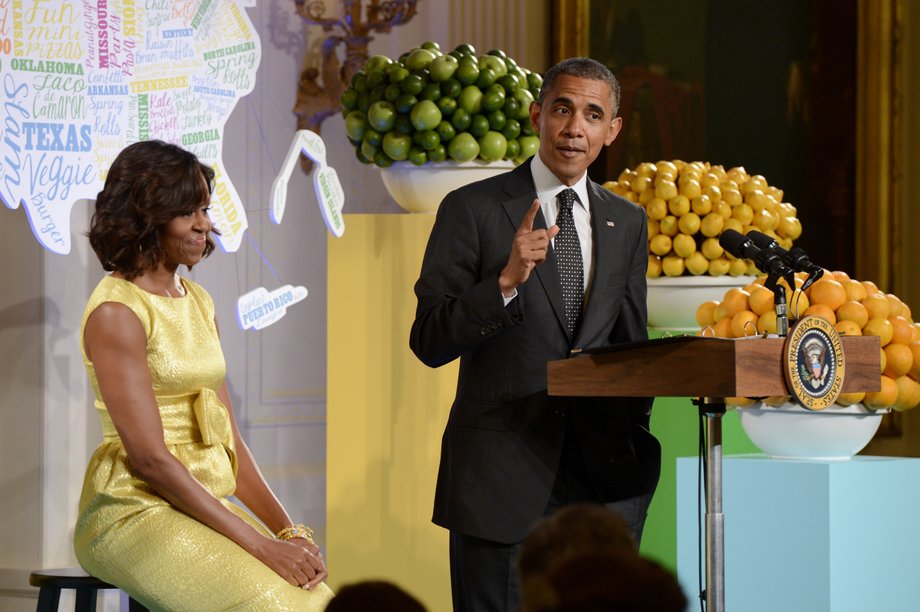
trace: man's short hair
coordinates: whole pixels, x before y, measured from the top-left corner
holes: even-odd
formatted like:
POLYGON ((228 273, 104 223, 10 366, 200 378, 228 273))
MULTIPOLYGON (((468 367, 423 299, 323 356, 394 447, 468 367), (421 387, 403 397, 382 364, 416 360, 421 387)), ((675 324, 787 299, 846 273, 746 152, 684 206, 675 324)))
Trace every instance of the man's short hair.
POLYGON ((604 81, 608 84, 611 92, 611 99, 614 117, 617 115, 620 103, 620 86, 618 81, 611 71, 603 64, 593 59, 584 57, 576 57, 563 60, 551 67, 543 76, 543 82, 539 94, 538 103, 542 106, 546 93, 551 90, 557 78, 561 75, 567 75, 581 78, 604 81))

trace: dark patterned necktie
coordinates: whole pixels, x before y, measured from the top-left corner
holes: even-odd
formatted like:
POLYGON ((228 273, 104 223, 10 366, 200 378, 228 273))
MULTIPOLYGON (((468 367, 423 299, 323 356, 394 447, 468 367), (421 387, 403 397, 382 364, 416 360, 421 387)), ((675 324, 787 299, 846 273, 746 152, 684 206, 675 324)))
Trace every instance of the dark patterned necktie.
POLYGON ((568 188, 558 194, 559 208, 559 213, 556 221, 559 231, 554 240, 554 249, 556 254, 562 289, 564 308, 570 337, 574 339, 581 312, 584 288, 583 275, 583 261, 580 241, 573 221, 573 207, 576 200, 576 195, 574 189, 568 188))

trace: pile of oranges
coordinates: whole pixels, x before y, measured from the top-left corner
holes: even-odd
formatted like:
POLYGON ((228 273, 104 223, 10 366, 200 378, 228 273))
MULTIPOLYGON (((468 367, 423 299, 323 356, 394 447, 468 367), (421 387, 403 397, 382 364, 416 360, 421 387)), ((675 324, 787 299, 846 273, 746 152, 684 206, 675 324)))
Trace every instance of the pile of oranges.
MULTIPOLYGON (((896 296, 882 291, 873 282, 853 280, 844 271, 827 272, 804 291, 800 290, 807 276, 803 273, 796 274, 794 291, 781 279, 786 289, 788 311, 790 323, 804 316, 819 316, 831 322, 841 335, 879 336, 881 348, 881 389, 877 392, 842 394, 836 402, 841 405, 861 403, 870 409, 892 408, 899 411, 907 410, 920 404, 920 323, 914 322, 909 307, 896 296)), ((698 334, 734 338, 776 332, 776 320, 773 291, 764 287, 765 277, 761 277, 745 287, 728 289, 720 301, 709 301, 698 305, 696 319, 701 328, 698 334)), ((788 401, 788 396, 765 399, 768 404, 778 405, 788 401)), ((731 403, 736 406, 749 404, 751 400, 733 397, 731 403)))

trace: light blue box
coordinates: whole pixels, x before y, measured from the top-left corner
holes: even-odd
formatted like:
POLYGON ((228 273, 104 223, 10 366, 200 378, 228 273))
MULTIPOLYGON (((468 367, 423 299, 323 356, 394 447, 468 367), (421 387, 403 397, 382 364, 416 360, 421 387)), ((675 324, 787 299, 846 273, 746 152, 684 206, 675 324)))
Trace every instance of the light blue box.
MULTIPOLYGON (((729 612, 920 612, 920 459, 860 456, 842 462, 824 461, 771 460, 760 454, 723 457, 723 499, 725 554, 725 610, 729 612)), ((690 603, 688 610, 699 610, 699 558, 705 563, 705 519, 697 525, 699 459, 683 457, 677 459, 677 553, 678 577, 690 603)))

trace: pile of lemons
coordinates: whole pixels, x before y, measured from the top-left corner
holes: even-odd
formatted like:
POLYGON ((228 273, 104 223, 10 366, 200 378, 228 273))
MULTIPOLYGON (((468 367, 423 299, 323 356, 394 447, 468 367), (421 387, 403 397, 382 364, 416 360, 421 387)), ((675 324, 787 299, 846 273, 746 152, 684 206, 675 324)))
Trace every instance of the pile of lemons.
MULTIPOLYGON (((836 403, 842 405, 861 403, 870 409, 892 408, 898 411, 908 410, 920 404, 920 323, 913 321, 910 308, 895 295, 883 292, 872 281, 859 281, 840 271, 826 271, 820 279, 802 291, 806 274, 796 273, 796 288, 792 292, 784 280, 779 280, 786 288, 790 324, 801 317, 815 315, 830 321, 841 335, 879 337, 881 348, 881 389, 877 392, 841 394, 836 403)), ((708 301, 698 305, 695 318, 701 328, 698 334, 734 338, 766 333, 776 334, 776 319, 773 292, 764 286, 766 277, 762 276, 743 288, 732 288, 726 291, 721 301, 708 301)), ((764 400, 768 404, 779 405, 790 400, 785 395, 764 400)), ((752 401, 742 398, 732 398, 731 405, 748 405, 752 401)))
POLYGON ((753 229, 772 237, 787 251, 803 231, 795 207, 783 201, 783 190, 768 184, 763 176, 750 174, 741 166, 726 170, 721 166, 699 161, 689 162, 675 160, 641 163, 634 169, 625 169, 616 180, 603 184, 607 189, 636 203, 645 209, 648 219, 649 254, 647 276, 654 279, 660 276, 707 275, 714 276, 756 274, 756 269, 751 261, 737 259, 725 252, 719 244, 718 236, 728 228, 744 234, 753 229))

